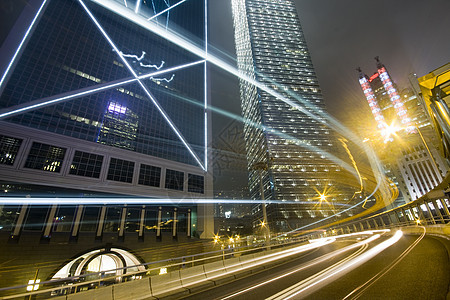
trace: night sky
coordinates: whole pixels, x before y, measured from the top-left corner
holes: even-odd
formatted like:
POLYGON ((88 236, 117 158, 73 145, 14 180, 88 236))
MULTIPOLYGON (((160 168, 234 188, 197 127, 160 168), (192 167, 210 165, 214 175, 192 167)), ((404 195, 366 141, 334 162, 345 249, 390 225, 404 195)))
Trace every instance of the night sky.
MULTIPOLYGON (((450 0, 379 0, 375 1, 359 0, 294 0, 317 74, 329 112, 347 125, 353 125, 352 118, 357 111, 371 114, 358 84, 355 68, 359 66, 369 75, 375 71, 375 62, 373 58, 378 55, 386 66, 400 88, 406 87, 408 73, 416 73, 419 77, 450 61, 450 0)), ((210 12, 210 43, 234 58, 235 54, 231 9, 231 0, 209 0, 210 12)), ((214 104, 236 113, 240 112, 237 81, 224 74, 213 76, 213 89, 212 93, 214 104)), ((0 5, 0 43, 4 40, 9 29, 22 9, 31 0, 1 0, 0 5)))
MULTIPOLYGON (((450 0, 379 0, 375 1, 361 0, 295 0, 297 9, 314 65, 329 113, 333 115, 350 128, 355 129, 372 116, 358 83, 358 75, 355 69, 359 66, 370 76, 376 69, 374 57, 379 56, 400 88, 407 87, 409 73, 416 73, 419 77, 450 61, 450 0)), ((209 0, 210 12, 210 44, 217 54, 220 50, 230 63, 234 64, 235 51, 231 9, 231 0, 209 0)), ((240 116, 239 88, 237 79, 211 66, 211 87, 212 105, 240 116)), ((0 42, 4 41, 9 29, 17 18, 22 8, 28 4, 30 0, 0 0, 0 42)), ((222 139, 227 139, 229 130, 240 126, 230 119, 214 112, 213 117, 213 133, 215 146, 223 149, 222 139)), ((233 188, 229 185, 230 180, 235 182, 235 186, 245 186, 245 170, 232 165, 225 165, 218 175, 226 187, 233 188)), ((242 152, 243 140, 226 141, 226 151, 242 152)), ((221 184, 217 181, 219 189, 221 184)))
MULTIPOLYGON (((319 81, 329 112, 350 127, 356 114, 370 114, 370 110, 360 89, 356 67, 360 66, 369 76, 376 71, 375 56, 379 56, 388 69, 395 82, 402 88, 408 83, 408 74, 415 73, 420 77, 450 61, 450 1, 446 0, 379 0, 375 1, 347 0, 295 0, 299 16, 319 81)), ((210 0, 211 12, 211 44, 233 56, 234 50, 230 0, 210 0)))

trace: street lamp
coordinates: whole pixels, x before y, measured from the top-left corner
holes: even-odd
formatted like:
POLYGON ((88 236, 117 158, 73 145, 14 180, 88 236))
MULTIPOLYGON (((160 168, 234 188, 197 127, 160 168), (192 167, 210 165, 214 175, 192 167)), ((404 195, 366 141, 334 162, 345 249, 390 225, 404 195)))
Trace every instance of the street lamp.
POLYGON ((268 167, 266 163, 261 161, 261 162, 254 163, 251 168, 254 170, 259 170, 259 174, 260 192, 261 196, 262 204, 263 219, 262 226, 265 227, 265 235, 266 245, 269 246, 270 244, 270 231, 268 223, 267 216, 265 201, 264 189, 263 185, 262 172, 268 170, 268 167))

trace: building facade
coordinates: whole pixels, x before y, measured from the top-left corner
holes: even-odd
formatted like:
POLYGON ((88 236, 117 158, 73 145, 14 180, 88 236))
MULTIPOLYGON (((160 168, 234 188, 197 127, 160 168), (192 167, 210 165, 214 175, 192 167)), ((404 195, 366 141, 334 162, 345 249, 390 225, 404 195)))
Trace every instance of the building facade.
MULTIPOLYGON (((330 152, 337 142, 320 113, 326 111, 321 92, 302 30, 295 6, 293 1, 263 0, 232 0, 232 6, 238 67, 245 75, 259 82, 284 97, 300 104, 305 111, 299 110, 264 90, 246 81, 241 81, 240 86, 241 107, 244 120, 244 133, 249 173, 249 190, 252 199, 261 199, 260 181, 262 181, 265 199, 297 201, 297 205, 267 205, 267 217, 272 231, 287 231, 298 228, 333 214, 334 208, 330 205, 317 209, 317 203, 321 195, 330 195, 327 199, 332 203, 351 200, 346 191, 336 185, 334 179, 340 171, 340 167, 325 158, 321 151, 330 152), (304 111, 317 112, 316 116, 304 111), (262 164, 267 167, 256 168, 262 164)), ((262 205, 255 205, 253 213, 261 222, 262 205)), ((259 226, 258 219, 254 225, 259 226)))
POLYGON ((392 182, 396 184, 400 192, 398 199, 394 203, 394 207, 418 199, 439 184, 445 177, 447 169, 441 157, 435 147, 436 136, 429 117, 423 103, 414 91, 414 86, 401 89, 396 85, 385 67, 376 56, 377 70, 370 78, 359 69, 359 82, 377 125, 373 138, 377 147, 377 153, 382 160, 386 174, 392 182))
MULTIPOLYGON (((47 205, 2 205, 0 211, 0 237, 10 241, 11 248, 2 251, 4 260, 12 259, 33 244, 76 244, 77 253, 67 250, 67 255, 74 256, 95 246, 103 249, 133 245, 132 252, 143 247, 159 247, 158 242, 188 241, 193 237, 208 238, 214 234, 212 205, 173 203, 160 204, 150 199, 171 199, 212 198, 212 175, 207 167, 210 119, 206 117, 208 104, 205 61, 184 50, 137 22, 189 37, 205 48, 205 1, 190 1, 174 7, 165 1, 99 1, 39 1, 28 21, 24 37, 17 44, 17 49, 0 80, 0 182, 3 197, 31 198, 40 197, 52 198, 47 205), (93 205, 59 205, 57 197, 106 199, 93 205), (143 202, 130 204, 109 204, 107 199, 140 197, 143 202), (126 11, 129 15, 118 14, 119 9, 126 11)), ((18 24, 9 35, 17 35, 22 24, 18 24)))

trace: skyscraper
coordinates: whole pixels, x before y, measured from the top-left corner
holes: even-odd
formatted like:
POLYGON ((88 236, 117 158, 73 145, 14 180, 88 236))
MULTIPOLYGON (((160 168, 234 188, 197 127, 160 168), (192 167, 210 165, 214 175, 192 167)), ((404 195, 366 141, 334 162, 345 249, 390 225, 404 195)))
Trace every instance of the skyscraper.
POLYGON ((436 138, 434 134, 430 120, 425 111, 424 105, 420 102, 418 97, 409 88, 400 90, 388 73, 386 66, 381 63, 378 57, 376 57, 377 71, 370 77, 365 74, 358 67, 359 75, 359 82, 377 124, 377 130, 373 131, 372 139, 380 141, 377 146, 378 154, 382 160, 386 174, 398 187, 401 192, 394 206, 418 199, 439 184, 445 176, 446 168, 442 159, 434 147, 429 147, 436 138))
MULTIPOLYGON (((86 205, 60 205, 57 197, 125 197, 129 200, 133 196, 153 198, 212 198, 211 176, 207 167, 207 149, 209 141, 208 104, 204 59, 177 46, 163 36, 177 34, 193 41, 200 47, 205 47, 205 1, 189 1, 172 5, 167 1, 101 1, 71 0, 52 1, 42 0, 28 21, 29 26, 0 81, 0 181, 2 196, 53 197, 52 203, 42 206, 28 205, 0 207, 0 239, 16 241, 1 253, 5 255, 20 255, 21 246, 30 246, 37 241, 36 251, 45 251, 38 247, 39 241, 54 244, 55 235, 64 236, 62 244, 78 243, 77 247, 62 246, 58 251, 68 254, 65 259, 83 254, 83 249, 91 249, 93 241, 110 242, 120 248, 126 240, 135 250, 140 247, 138 241, 145 241, 146 247, 158 247, 156 241, 186 240, 195 235, 206 237, 213 235, 213 209, 206 205, 145 203, 109 204, 107 200, 94 206, 86 205), (25 236, 38 236, 37 240, 27 240, 25 236)), ((19 33, 13 29, 12 35, 19 33)))
MULTIPOLYGON (((325 105, 302 30, 294 2, 290 0, 233 0, 232 5, 238 68, 249 77, 269 87, 281 95, 301 105, 309 114, 290 105, 260 88, 245 81, 240 81, 240 92, 242 113, 245 120, 244 127, 249 175, 249 184, 250 194, 253 199, 261 199, 259 172, 263 185, 265 199, 298 201, 298 205, 267 205, 268 220, 272 229, 279 231, 287 231, 313 222, 330 215, 335 211, 332 205, 324 205, 317 210, 319 200, 333 204, 350 199, 343 188, 336 185, 335 179, 341 170, 336 164, 326 159, 322 151, 331 152, 338 144, 321 113, 325 111, 325 105), (266 167, 258 169, 262 162, 266 167)), ((260 216, 262 208, 258 205, 254 207, 254 216, 260 216)))
POLYGON ((391 139, 391 134, 394 126, 401 126, 407 133, 415 132, 415 127, 413 124, 406 107, 396 85, 390 76, 386 68, 381 62, 378 57, 376 57, 377 65, 377 71, 370 77, 364 74, 361 69, 358 68, 359 74, 359 82, 371 109, 373 115, 377 124, 378 129, 383 137, 387 140, 391 139), (398 124, 394 125, 396 120, 398 124))

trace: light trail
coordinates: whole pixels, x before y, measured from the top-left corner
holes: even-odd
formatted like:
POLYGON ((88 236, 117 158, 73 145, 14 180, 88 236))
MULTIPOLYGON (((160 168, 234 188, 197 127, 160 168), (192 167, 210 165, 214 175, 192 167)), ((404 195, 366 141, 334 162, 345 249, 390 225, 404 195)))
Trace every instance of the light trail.
MULTIPOLYGON (((236 264, 232 265, 224 266, 225 267, 218 270, 228 269, 226 268, 232 269, 237 268, 232 271, 227 271, 227 273, 233 273, 258 266, 264 264, 285 258, 294 255, 302 253, 308 251, 316 249, 323 246, 331 243, 336 240, 332 238, 327 239, 329 240, 325 240, 311 244, 303 245, 294 248, 281 251, 258 257, 251 261, 244 263, 248 264, 245 266, 240 262, 236 264)), ((203 278, 189 283, 185 286, 190 286, 223 276, 223 274, 218 274, 220 275, 211 276, 207 278, 203 278)), ((195 275, 185 278, 187 279, 191 279, 199 275, 195 275)), ((212 271, 217 273, 217 270, 212 271)))
POLYGON ((171 74, 173 75, 169 78, 171 79, 163 78, 157 78, 151 77, 152 80, 159 81, 167 81, 165 82, 169 83, 174 79, 175 75, 176 74, 171 74))
MULTIPOLYGON (((373 153, 361 143, 360 139, 336 120, 313 105, 310 111, 299 105, 298 101, 303 102, 305 100, 291 91, 287 91, 297 102, 291 100, 281 94, 261 83, 247 76, 234 67, 215 56, 207 53, 207 36, 205 37, 206 43, 204 50, 194 44, 190 41, 172 31, 163 29, 156 25, 149 22, 141 16, 133 13, 128 9, 122 5, 114 1, 108 0, 94 0, 94 1, 117 14, 152 32, 192 53, 201 57, 225 71, 235 76, 252 84, 271 95, 311 117, 320 121, 320 116, 330 123, 321 122, 341 133, 347 136, 357 144, 361 146, 368 156, 375 174, 377 185, 371 194, 366 198, 369 198, 381 187, 386 190, 385 185, 381 185, 382 171, 381 164, 373 153)), ((206 161, 204 166, 198 157, 175 126, 164 113, 163 116, 190 153, 201 167, 206 171, 206 161)), ((89 16, 93 19, 97 26, 108 41, 117 50, 118 50, 106 33, 95 19, 91 13, 87 10, 89 16)), ((160 111, 162 109, 143 84, 138 79, 138 82, 160 111)), ((315 151, 324 155, 333 162, 333 156, 327 152, 320 149, 315 149, 315 151)), ((125 63, 131 72, 134 73, 129 65, 125 63)), ((208 151, 205 144, 205 153, 208 151)), ((182 3, 179 2, 171 8, 182 3)), ((118 53, 123 61, 125 59, 118 53)), ((362 203, 358 203, 355 207, 359 206, 362 203)), ((205 136, 205 143, 208 141, 205 136)), ((207 24, 205 28, 207 33, 207 24)), ((315 225, 311 223, 309 226, 315 225)), ((88 8, 84 6, 85 10, 88 8)), ((80 0, 83 5, 85 4, 80 0)))
POLYGON ((158 70, 159 70, 164 66, 165 62, 166 61, 162 61, 160 65, 158 66, 154 64, 153 65, 149 64, 149 65, 144 64, 141 62, 140 61, 140 66, 146 68, 154 68, 158 70))
POLYGON ((320 288, 341 277, 369 260, 387 248, 399 241, 403 234, 401 230, 398 230, 391 238, 377 245, 355 258, 331 269, 312 280, 303 281, 268 298, 268 300, 291 299, 300 297, 300 295, 304 297, 310 294, 320 288))
POLYGON ((0 91, 6 77, 10 70, 13 64, 25 42, 36 21, 41 13, 47 2, 47 0, 44 0, 28 28, 18 47, 13 56, 4 73, 0 81, 0 91))
POLYGON ((123 57, 133 58, 137 61, 141 61, 144 57, 146 54, 145 50, 144 52, 143 50, 142 53, 140 57, 136 56, 138 55, 130 54, 126 54, 121 51, 122 52, 120 52, 123 57))
POLYGON ((215 65, 225 71, 251 84, 311 117, 323 123, 318 116, 328 119, 326 125, 341 133, 363 149, 366 153, 370 161, 372 168, 376 174, 377 185, 370 197, 380 188, 385 188, 381 183, 383 176, 381 164, 375 154, 367 146, 362 143, 361 139, 331 116, 317 108, 313 109, 317 114, 312 113, 299 105, 298 101, 305 101, 300 97, 294 94, 294 99, 299 100, 295 102, 282 95, 274 90, 242 73, 235 67, 223 61, 219 58, 211 54, 206 55, 205 51, 190 41, 170 30, 165 30, 154 24, 149 22, 144 18, 138 15, 132 13, 121 5, 111 0, 94 0, 95 2, 104 7, 144 28, 156 34, 178 46, 198 56, 215 65))
POLYGON ((136 0, 135 13, 138 14, 141 2, 141 0, 136 0))
POLYGON ((122 56, 120 51, 110 37, 106 32, 101 25, 88 8, 84 3, 83 0, 78 0, 86 12, 108 42, 118 54, 124 64, 130 72, 137 80, 142 89, 150 99, 171 128, 201 168, 206 171, 204 166, 200 159, 197 155, 193 150, 184 137, 164 110, 142 82, 139 77, 133 69, 129 64, 127 60, 122 56))
POLYGON ((3 110, 0 114, 0 119, 1 119, 41 108, 69 100, 93 94, 124 85, 135 82, 139 79, 142 80, 146 79, 178 70, 204 63, 204 60, 198 61, 170 68, 160 71, 158 71, 142 75, 137 78, 129 78, 98 85, 73 91, 67 95, 68 94, 62 94, 33 101, 23 104, 25 106, 17 106, 7 111, 3 110))
MULTIPOLYGON (((175 199, 169 198, 165 199, 141 198, 138 197, 134 198, 123 198, 119 197, 115 198, 86 198, 68 197, 58 198, 38 197, 34 198, 22 197, 0 197, 0 204, 5 205, 47 205, 51 204, 66 205, 94 205, 117 204, 214 204, 218 203, 231 204, 254 204, 258 203, 275 204, 314 204, 314 202, 304 201, 305 202, 295 201, 269 200, 261 201, 263 200, 250 200, 220 199, 206 199, 202 198, 196 199, 175 199)), ((343 203, 338 205, 345 207, 349 205, 343 203)))
POLYGON ((363 182, 362 177, 359 171, 358 167, 350 150, 347 144, 345 139, 341 138, 339 138, 339 140, 342 144, 349 157, 356 172, 357 172, 360 185, 360 191, 357 193, 362 193, 363 189, 363 182))
MULTIPOLYGON (((156 18, 162 14, 163 14, 176 7, 184 2, 188 1, 186 0, 182 0, 175 4, 171 6, 170 6, 162 11, 158 13, 147 19, 147 21, 151 21, 152 19, 156 18)), ((167 3, 166 4, 167 6, 167 3)))
POLYGON ((208 115, 209 111, 208 106, 208 81, 207 83, 208 76, 207 67, 207 63, 206 59, 208 58, 208 0, 204 0, 204 20, 205 28, 204 26, 205 44, 205 52, 204 75, 204 108, 203 106, 204 112, 204 133, 205 131, 204 140, 204 150, 205 164, 205 168, 208 169, 208 132, 208 115))
POLYGON ((420 226, 425 230, 406 250, 402 252, 400 256, 398 257, 390 264, 363 284, 355 289, 345 297, 344 296, 343 300, 348 299, 358 299, 366 290, 380 279, 387 273, 391 270, 407 256, 417 245, 424 237, 426 233, 426 227, 420 226))
MULTIPOLYGON (((296 269, 265 281, 258 284, 229 295, 220 299, 229 299, 248 292, 264 285, 269 284, 275 281, 291 275, 293 274, 311 267, 315 265, 326 261, 353 249, 360 247, 365 247, 369 243, 374 241, 380 237, 380 235, 375 235, 365 240, 348 246, 341 249, 336 250, 330 253, 323 255, 304 264, 296 269)), ((322 246, 323 241, 319 240, 315 240, 317 241, 311 244, 314 244, 318 243, 322 246)))

